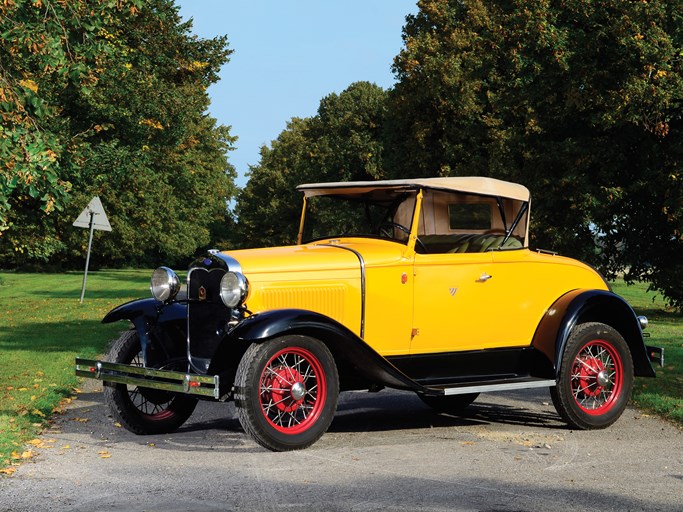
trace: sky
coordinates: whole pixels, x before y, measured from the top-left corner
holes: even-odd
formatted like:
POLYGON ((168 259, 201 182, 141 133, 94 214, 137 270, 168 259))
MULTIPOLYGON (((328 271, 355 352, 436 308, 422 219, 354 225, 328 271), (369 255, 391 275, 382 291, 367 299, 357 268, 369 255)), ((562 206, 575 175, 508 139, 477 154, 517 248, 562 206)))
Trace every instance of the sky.
POLYGON ((182 18, 193 20, 193 33, 204 39, 227 34, 230 48, 235 52, 221 70, 220 81, 209 88, 211 103, 209 113, 221 124, 231 126, 231 135, 237 136, 236 149, 229 153, 229 161, 238 171, 237 186, 244 187, 249 166, 259 163, 259 147, 276 139, 292 117, 306 117, 315 115, 321 99, 331 93, 340 93, 352 83, 361 80, 372 82, 386 89, 395 84, 390 65, 402 46, 402 30, 406 14, 417 13, 416 0, 279 0, 177 0, 182 18))

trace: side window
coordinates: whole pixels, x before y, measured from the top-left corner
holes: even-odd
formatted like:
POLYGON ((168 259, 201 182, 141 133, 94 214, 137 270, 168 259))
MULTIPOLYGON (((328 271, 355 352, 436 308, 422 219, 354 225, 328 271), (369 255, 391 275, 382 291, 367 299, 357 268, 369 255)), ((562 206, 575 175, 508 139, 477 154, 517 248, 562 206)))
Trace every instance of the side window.
POLYGON ((490 204, 474 203, 462 203, 458 204, 448 204, 449 230, 482 230, 480 231, 490 230, 492 226, 492 213, 490 204))

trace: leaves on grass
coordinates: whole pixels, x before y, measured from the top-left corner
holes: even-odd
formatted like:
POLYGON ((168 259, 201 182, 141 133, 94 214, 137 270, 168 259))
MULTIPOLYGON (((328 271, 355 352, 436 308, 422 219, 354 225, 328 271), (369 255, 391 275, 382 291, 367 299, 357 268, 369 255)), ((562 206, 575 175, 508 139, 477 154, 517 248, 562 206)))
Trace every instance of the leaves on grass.
POLYGON ((33 451, 29 449, 24 451, 20 453, 17 451, 13 451, 11 454, 11 459, 20 460, 27 460, 32 458, 36 455, 33 451))

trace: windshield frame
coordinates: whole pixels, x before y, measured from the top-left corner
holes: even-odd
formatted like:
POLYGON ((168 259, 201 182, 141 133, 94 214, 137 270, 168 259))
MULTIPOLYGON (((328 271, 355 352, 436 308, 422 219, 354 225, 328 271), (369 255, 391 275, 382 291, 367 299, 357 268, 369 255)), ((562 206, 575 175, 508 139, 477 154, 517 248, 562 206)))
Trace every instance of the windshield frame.
POLYGON ((411 238, 417 205, 418 187, 393 186, 391 187, 355 187, 330 189, 323 191, 304 191, 304 200, 297 241, 299 245, 324 240, 331 240, 345 238, 365 238, 385 240, 407 245, 411 238), (344 201, 347 205, 355 203, 359 205, 359 209, 363 209, 368 223, 366 232, 342 232, 328 233, 322 236, 313 236, 310 227, 310 221, 314 219, 311 208, 318 198, 327 198, 331 201, 344 201), (384 210, 381 220, 371 218, 369 208, 376 207, 384 210), (397 213, 401 209, 403 223, 396 222, 397 213), (393 227, 394 235, 392 237, 390 230, 386 227, 393 227), (403 236, 396 236, 397 230, 403 236))

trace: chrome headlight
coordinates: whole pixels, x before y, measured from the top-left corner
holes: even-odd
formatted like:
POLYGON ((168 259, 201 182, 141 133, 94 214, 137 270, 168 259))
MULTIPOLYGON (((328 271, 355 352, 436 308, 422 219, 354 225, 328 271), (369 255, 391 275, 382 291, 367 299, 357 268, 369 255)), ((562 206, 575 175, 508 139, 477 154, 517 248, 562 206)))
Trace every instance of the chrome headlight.
POLYGON ((245 276, 238 272, 227 272, 222 278, 220 284, 220 296, 224 304, 229 308, 233 308, 243 303, 246 299, 249 291, 248 282, 245 276))
POLYGON ((177 275, 171 269, 162 266, 158 268, 153 272, 150 284, 150 289, 152 294, 155 299, 164 302, 175 298, 180 289, 180 281, 177 275))

